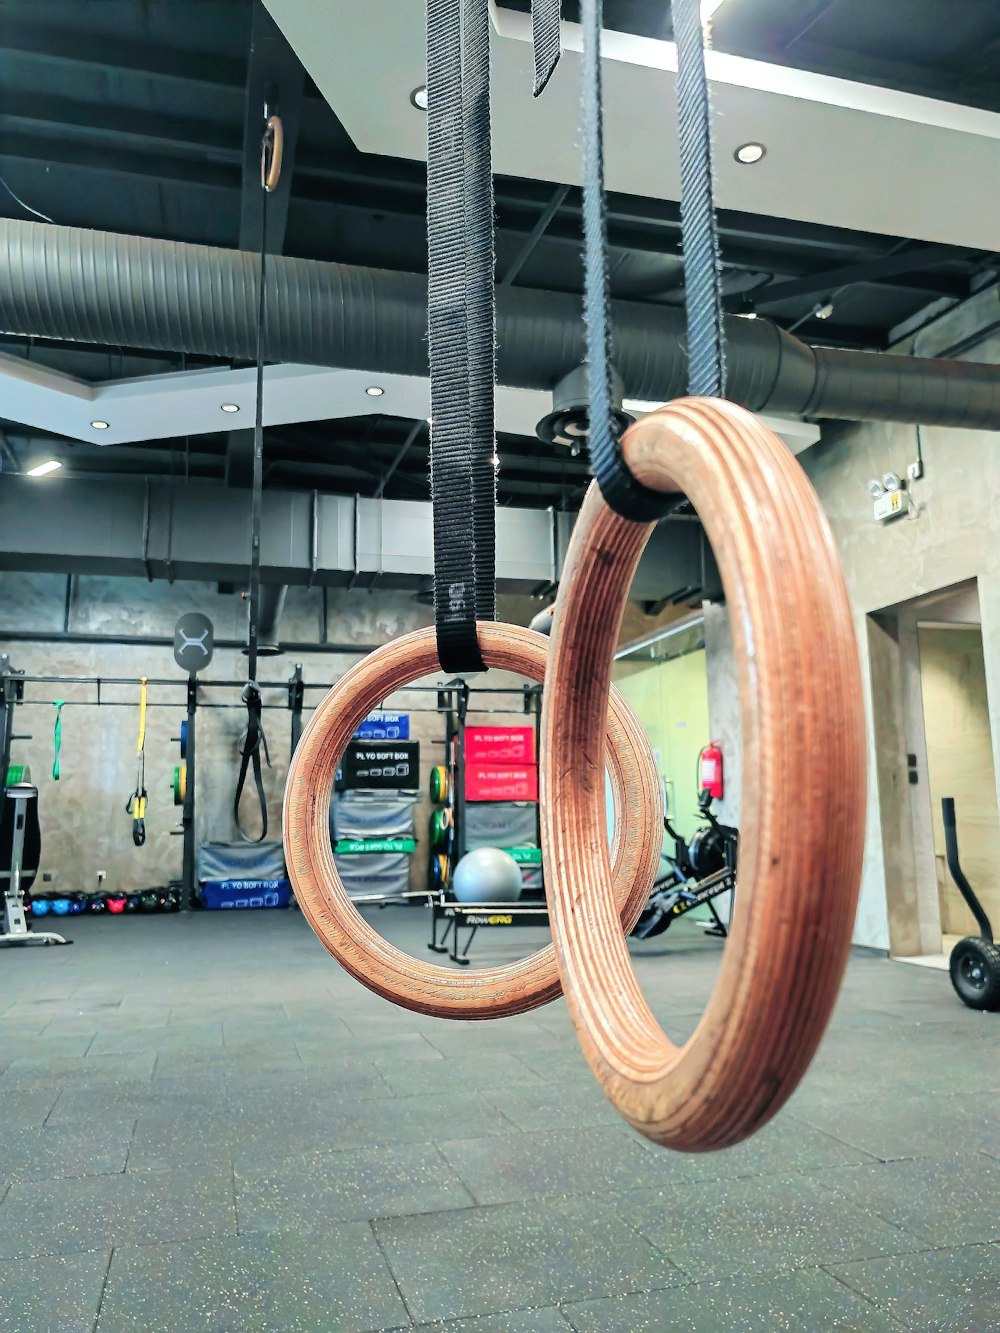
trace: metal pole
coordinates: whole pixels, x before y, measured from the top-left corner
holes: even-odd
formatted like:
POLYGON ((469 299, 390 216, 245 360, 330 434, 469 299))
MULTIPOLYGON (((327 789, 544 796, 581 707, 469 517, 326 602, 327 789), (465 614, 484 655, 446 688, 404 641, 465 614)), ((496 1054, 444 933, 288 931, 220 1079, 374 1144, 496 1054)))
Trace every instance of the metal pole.
POLYGON ((183 856, 181 910, 190 910, 194 903, 196 875, 195 782, 196 778, 195 743, 197 700, 197 677, 193 672, 187 680, 187 733, 185 762, 186 768, 186 784, 182 818, 183 834, 183 856))

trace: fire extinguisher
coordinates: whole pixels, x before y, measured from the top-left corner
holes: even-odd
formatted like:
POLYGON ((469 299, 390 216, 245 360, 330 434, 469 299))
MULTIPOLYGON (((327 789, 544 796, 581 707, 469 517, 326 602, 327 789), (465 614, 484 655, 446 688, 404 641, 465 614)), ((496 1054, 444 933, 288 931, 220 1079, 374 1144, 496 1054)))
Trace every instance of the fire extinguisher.
POLYGON ((708 792, 713 799, 722 799, 724 790, 723 781, 723 757, 719 742, 713 741, 701 750, 699 757, 699 784, 701 792, 708 792))

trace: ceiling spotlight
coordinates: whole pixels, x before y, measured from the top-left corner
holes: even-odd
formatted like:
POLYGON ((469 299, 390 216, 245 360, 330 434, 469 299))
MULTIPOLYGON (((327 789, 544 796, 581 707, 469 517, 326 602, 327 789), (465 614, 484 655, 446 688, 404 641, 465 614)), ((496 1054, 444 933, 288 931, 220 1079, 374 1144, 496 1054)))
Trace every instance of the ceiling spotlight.
POLYGON ((735 160, 741 164, 748 165, 755 164, 761 161, 766 153, 766 147, 760 142, 748 142, 739 146, 734 153, 735 160))
POLYGON ((873 500, 879 500, 885 493, 885 489, 881 481, 874 477, 868 482, 867 487, 868 493, 873 500))
POLYGON ((901 489, 901 481, 898 475, 892 472, 888 472, 882 476, 882 486, 886 492, 894 492, 901 489))
POLYGON ((834 311, 834 307, 833 302, 829 301, 821 305, 817 306, 814 312, 816 319, 823 320, 830 318, 834 311))
POLYGON ((428 108, 428 93, 426 85, 421 85, 413 89, 410 95, 410 103, 417 109, 426 112, 428 108))
POLYGON ((381 386, 373 385, 369 385, 365 390, 366 395, 372 398, 377 398, 383 396, 385 390, 381 386))
POLYGON ((34 477, 39 477, 47 475, 61 469, 62 465, 61 461, 53 459, 48 459, 37 464, 27 470, 26 475, 34 477))
POLYGON ((102 420, 93 420, 89 423, 91 427, 96 430, 105 430, 109 429, 109 422, 102 420))
POLYGON ((228 414, 238 413, 240 409, 238 404, 233 403, 223 403, 221 406, 221 410, 228 414))

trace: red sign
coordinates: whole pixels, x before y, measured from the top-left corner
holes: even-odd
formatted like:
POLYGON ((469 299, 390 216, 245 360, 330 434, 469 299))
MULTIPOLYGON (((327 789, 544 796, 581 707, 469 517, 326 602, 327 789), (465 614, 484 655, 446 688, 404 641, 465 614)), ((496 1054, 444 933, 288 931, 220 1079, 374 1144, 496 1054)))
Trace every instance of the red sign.
POLYGON ((465 799, 471 801, 525 801, 536 802, 538 798, 538 770, 536 765, 523 765, 467 763, 465 769, 465 799))
POLYGON ((516 726, 468 725, 465 730, 466 763, 482 763, 495 765, 510 764, 528 765, 536 763, 535 738, 535 728, 530 726, 516 726))

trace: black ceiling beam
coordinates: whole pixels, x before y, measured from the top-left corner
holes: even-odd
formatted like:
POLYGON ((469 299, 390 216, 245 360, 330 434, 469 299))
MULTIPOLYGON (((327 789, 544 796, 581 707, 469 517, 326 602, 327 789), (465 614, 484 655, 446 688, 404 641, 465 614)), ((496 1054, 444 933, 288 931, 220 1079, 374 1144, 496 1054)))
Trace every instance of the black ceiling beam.
MULTIPOLYGON (((908 274, 914 274, 956 260, 967 260, 976 252, 939 245, 932 245, 887 255, 877 259, 851 265, 846 265, 763 287, 754 294, 755 304, 770 304, 796 297, 831 293, 839 288, 858 283, 874 283, 908 274)), ((941 294, 952 294, 951 288, 947 287, 941 294)))
POLYGON ((20 160, 34 164, 43 163, 47 168, 59 165, 91 171, 110 176, 137 176, 199 191, 208 189, 238 192, 241 178, 238 162, 215 162, 176 158, 141 150, 123 148, 113 144, 90 144, 65 136, 28 135, 23 133, 16 135, 6 135, 3 144, 4 163, 20 160))
POLYGON ((167 114, 61 97, 19 91, 5 95, 0 124, 23 133, 26 127, 34 126, 64 138, 67 143, 108 134, 115 138, 140 139, 144 148, 153 145, 214 161, 236 162, 240 160, 240 144, 232 126, 224 122, 167 114))
MULTIPOLYGON (((43 24, 16 21, 10 14, 11 6, 4 6, 3 22, 0 26, 0 51, 8 51, 20 57, 40 60, 52 63, 82 64, 177 82, 193 82, 211 86, 242 87, 244 82, 244 62, 215 53, 185 48, 171 48, 161 41, 154 45, 115 37, 102 33, 59 29, 43 24)), ((240 6, 232 6, 237 24, 241 20, 240 6)), ((37 13, 42 7, 34 6, 37 13)))

